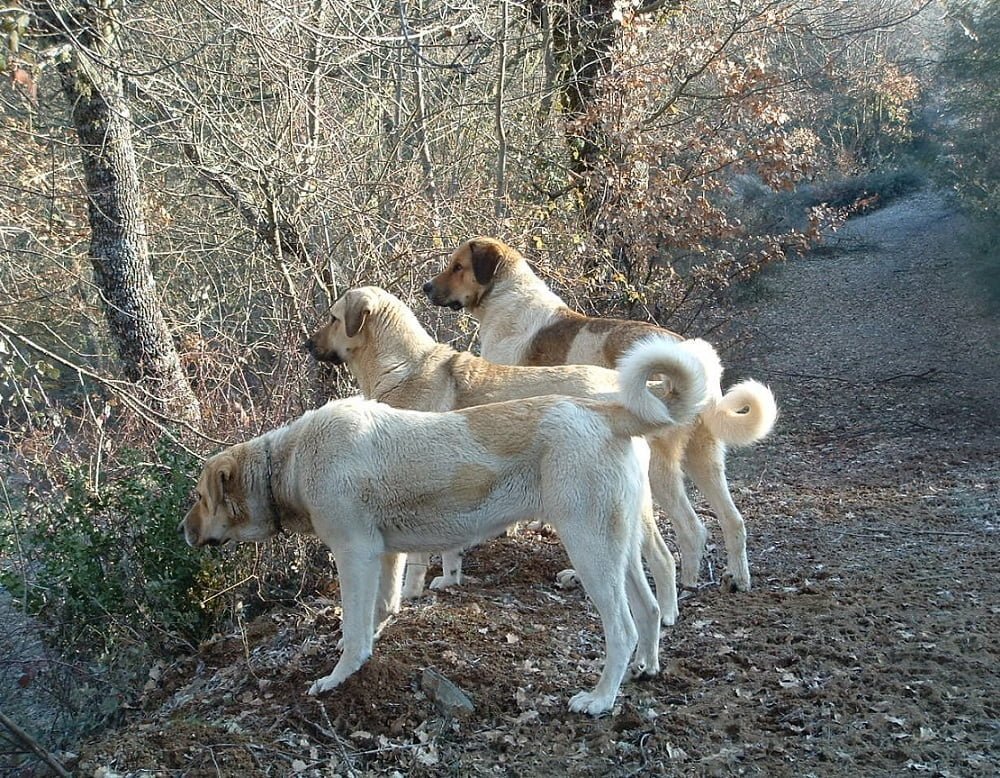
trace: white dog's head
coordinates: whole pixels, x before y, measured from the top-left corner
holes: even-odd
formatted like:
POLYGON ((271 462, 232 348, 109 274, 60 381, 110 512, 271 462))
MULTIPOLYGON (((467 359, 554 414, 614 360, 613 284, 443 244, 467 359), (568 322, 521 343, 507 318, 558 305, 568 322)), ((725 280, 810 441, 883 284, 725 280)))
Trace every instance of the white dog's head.
MULTIPOLYGON (((248 499, 243 471, 246 454, 245 443, 215 455, 207 461, 196 485, 195 503, 186 514, 179 527, 189 545, 195 547, 222 545, 230 540, 251 542, 265 539, 275 533, 274 522, 251 507, 263 501, 248 499)), ((267 472, 249 481, 258 488, 269 489, 267 472)))

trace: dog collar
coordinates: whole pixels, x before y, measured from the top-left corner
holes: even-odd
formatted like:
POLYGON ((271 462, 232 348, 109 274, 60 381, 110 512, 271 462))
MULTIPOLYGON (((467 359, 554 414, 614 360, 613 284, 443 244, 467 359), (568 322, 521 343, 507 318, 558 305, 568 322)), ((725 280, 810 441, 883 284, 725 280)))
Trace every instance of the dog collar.
POLYGON ((283 528, 281 522, 280 513, 275 495, 273 490, 272 475, 273 477, 272 456, 271 447, 269 443, 265 443, 266 466, 266 470, 268 501, 268 508, 270 512, 272 521, 277 534, 283 533, 283 528))

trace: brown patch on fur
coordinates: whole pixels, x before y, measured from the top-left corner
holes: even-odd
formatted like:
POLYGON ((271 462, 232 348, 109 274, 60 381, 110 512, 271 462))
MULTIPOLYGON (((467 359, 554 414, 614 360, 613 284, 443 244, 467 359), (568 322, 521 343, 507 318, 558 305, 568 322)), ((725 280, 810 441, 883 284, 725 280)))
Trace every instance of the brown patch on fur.
POLYGON ((564 365, 570 348, 575 337, 588 323, 588 317, 570 310, 566 309, 557 320, 537 332, 532 341, 530 350, 521 364, 528 366, 549 366, 564 365))
POLYGON ((593 354, 593 364, 613 369, 623 354, 636 342, 649 335, 663 335, 681 340, 681 336, 649 323, 618 319, 592 318, 566 308, 555 322, 539 330, 532 340, 531 347, 522 364, 530 366, 554 366, 567 364, 567 356, 579 334, 588 333, 603 337, 600 354, 593 354))
POLYGON ((481 465, 463 464, 458 469, 449 486, 449 491, 454 497, 457 503, 462 506, 473 506, 481 504, 492 490, 496 482, 497 475, 493 470, 481 465))
POLYGON ((505 458, 515 456, 529 449, 537 435, 538 415, 534 408, 536 404, 529 399, 518 403, 480 406, 457 412, 465 416, 470 435, 476 442, 492 454, 505 458))
MULTIPOLYGON (((610 325, 607 329, 607 334, 602 346, 602 355, 605 361, 604 367, 614 368, 617 362, 628 349, 638 341, 648 336, 656 335, 674 337, 677 341, 682 339, 668 330, 643 322, 615 319, 590 319, 591 323, 601 322, 610 325)), ((586 329, 597 332, 602 332, 589 324, 586 329)))

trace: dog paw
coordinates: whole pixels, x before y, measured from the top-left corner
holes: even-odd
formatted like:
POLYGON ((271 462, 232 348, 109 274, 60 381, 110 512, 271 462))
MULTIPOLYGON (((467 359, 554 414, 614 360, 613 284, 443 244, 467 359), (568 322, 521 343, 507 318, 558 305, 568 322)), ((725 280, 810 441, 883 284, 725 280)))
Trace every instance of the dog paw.
POLYGON ((592 716, 599 716, 611 710, 614 702, 614 698, 609 699, 605 697, 599 696, 591 692, 580 692, 571 698, 569 705, 569 711, 576 713, 585 713, 592 716))
POLYGON ((460 577, 452 575, 442 575, 434 578, 429 585, 429 588, 433 590, 439 590, 447 588, 451 586, 460 586, 462 582, 460 577))
POLYGON ((730 572, 726 572, 722 577, 720 583, 720 590, 724 593, 745 592, 749 592, 751 587, 749 577, 737 576, 730 572))
POLYGON ((638 659, 629 665, 628 672, 628 678, 631 680, 641 680, 655 677, 659 672, 659 666, 657 661, 651 662, 645 659, 641 660, 638 659))
POLYGON ((400 594, 401 600, 411 600, 416 599, 423 595, 424 591, 423 581, 421 581, 419 585, 411 585, 408 583, 404 586, 400 594))
POLYGON ((308 693, 311 696, 316 696, 334 689, 342 683, 344 679, 335 679, 335 673, 315 681, 310 687, 308 693))
POLYGON ((667 609, 661 607, 661 626, 674 626, 679 618, 679 612, 677 608, 667 609))
POLYGON ((580 587, 583 584, 574 569, 566 569, 557 573, 555 577, 557 586, 563 589, 571 589, 580 587))

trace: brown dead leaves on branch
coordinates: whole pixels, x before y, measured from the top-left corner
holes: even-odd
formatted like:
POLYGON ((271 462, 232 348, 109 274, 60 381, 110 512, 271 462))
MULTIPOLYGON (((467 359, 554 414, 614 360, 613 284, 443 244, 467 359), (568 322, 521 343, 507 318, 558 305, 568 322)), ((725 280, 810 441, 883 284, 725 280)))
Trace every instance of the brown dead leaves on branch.
POLYGON ((762 34, 756 16, 723 20, 707 11, 689 10, 655 23, 624 12, 612 70, 600 83, 595 102, 586 114, 567 123, 568 134, 601 140, 602 153, 593 162, 579 194, 587 222, 577 243, 580 271, 578 279, 596 312, 635 315, 645 312, 676 327, 690 321, 728 285, 748 279, 769 264, 805 250, 841 217, 835 210, 821 207, 802 212, 793 227, 786 224, 765 229, 744 222, 734 183, 747 178, 774 192, 788 190, 813 175, 821 163, 822 141, 792 104, 794 95, 787 87, 793 76, 780 65, 777 40, 762 34))

